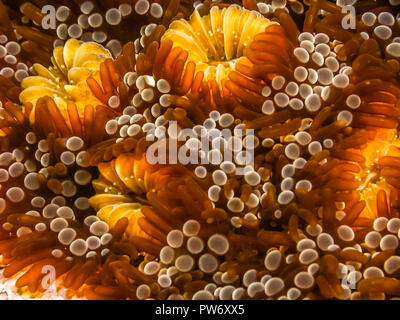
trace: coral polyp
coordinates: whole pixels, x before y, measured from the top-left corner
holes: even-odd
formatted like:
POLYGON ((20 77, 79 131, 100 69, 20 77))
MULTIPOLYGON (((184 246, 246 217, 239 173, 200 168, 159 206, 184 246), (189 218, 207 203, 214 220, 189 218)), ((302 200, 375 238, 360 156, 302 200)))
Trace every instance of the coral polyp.
MULTIPOLYGON (((195 73, 202 71, 204 75, 203 81, 214 80, 220 85, 222 80, 227 77, 231 70, 235 68, 236 60, 244 55, 244 49, 252 42, 255 35, 265 30, 266 27, 272 23, 261 15, 235 6, 231 6, 227 8, 220 9, 215 6, 210 9, 210 14, 203 17, 195 10, 189 21, 181 20, 172 22, 170 26, 163 36, 161 41, 172 41, 172 50, 170 54, 170 59, 165 61, 165 68, 174 56, 179 55, 184 56, 184 53, 176 53, 179 49, 173 49, 176 48, 187 51, 188 57, 187 64, 195 63, 195 73)), ((177 58, 176 63, 183 59, 177 58)))
POLYGON ((35 107, 38 98, 48 95, 53 98, 60 112, 65 112, 69 101, 76 103, 79 112, 82 117, 85 104, 99 104, 100 102, 93 95, 86 82, 88 78, 93 78, 99 81, 100 75, 100 64, 111 57, 110 52, 98 44, 90 42, 81 44, 76 39, 71 39, 66 42, 64 47, 59 46, 54 49, 53 56, 54 65, 49 70, 40 65, 34 65, 34 69, 38 76, 28 77, 21 82, 21 86, 25 89, 21 92, 19 99, 23 103, 31 102, 35 107))
POLYGON ((2 274, 1 285, 9 298, 125 299, 316 300, 379 300, 400 298, 400 142, 399 138, 400 100, 400 27, 397 1, 353 1, 354 14, 342 10, 347 1, 191 1, 187 0, 157 1, 51 1, 55 15, 42 13, 43 1, 0 1, 0 247, 2 274))

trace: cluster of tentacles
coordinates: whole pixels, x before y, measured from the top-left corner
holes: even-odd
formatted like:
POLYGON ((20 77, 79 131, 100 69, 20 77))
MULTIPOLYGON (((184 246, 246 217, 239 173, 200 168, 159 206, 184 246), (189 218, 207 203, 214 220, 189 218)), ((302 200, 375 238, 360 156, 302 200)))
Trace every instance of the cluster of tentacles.
POLYGON ((398 133, 400 114, 400 30, 399 1, 353 1, 356 17, 342 10, 347 1, 309 0, 225 1, 153 0, 0 1, 0 247, 3 289, 9 297, 91 299, 362 299, 398 299, 400 295, 400 144, 398 133), (198 161, 178 161, 170 155, 174 143, 185 160, 188 152, 198 161), (212 144, 209 150, 198 149, 204 139, 212 144), (41 7, 50 4, 54 10, 44 14, 41 7), (353 28, 343 29, 343 21, 353 23, 353 28), (228 150, 236 156, 225 159, 228 150), (53 28, 42 27, 53 20, 53 28), (153 163, 154 158, 168 161, 153 163))

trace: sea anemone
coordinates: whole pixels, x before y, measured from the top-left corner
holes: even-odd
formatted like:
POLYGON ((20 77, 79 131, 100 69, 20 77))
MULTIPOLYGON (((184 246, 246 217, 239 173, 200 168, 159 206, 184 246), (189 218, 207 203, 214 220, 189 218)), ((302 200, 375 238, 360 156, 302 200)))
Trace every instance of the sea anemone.
POLYGON ((8 0, 0 0, 0 209, 0 252, 4 287, 9 297, 89 299, 336 299, 349 300, 400 298, 400 144, 398 136, 400 97, 400 30, 396 2, 354 1, 355 18, 342 13, 343 1, 211 1, 68 1, 55 7, 54 29, 46 29, 42 22, 49 18, 39 8, 41 1, 25 1, 20 7, 8 0), (353 24, 352 28, 344 29, 345 22, 353 24))

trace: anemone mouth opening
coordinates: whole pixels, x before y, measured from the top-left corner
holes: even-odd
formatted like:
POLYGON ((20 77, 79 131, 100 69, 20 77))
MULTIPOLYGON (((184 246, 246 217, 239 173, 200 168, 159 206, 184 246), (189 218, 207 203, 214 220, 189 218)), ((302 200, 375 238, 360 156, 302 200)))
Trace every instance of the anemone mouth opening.
MULTIPOLYGON (((92 78, 99 82, 100 78, 100 69, 103 62, 112 57, 111 53, 106 49, 96 43, 86 42, 81 42, 75 39, 70 39, 62 46, 55 47, 51 60, 53 65, 47 68, 39 64, 35 64, 34 68, 36 75, 25 78, 21 83, 23 90, 19 96, 21 103, 31 102, 35 108, 38 99, 43 96, 48 96, 52 98, 63 113, 67 108, 68 102, 76 103, 80 116, 83 116, 84 110, 87 104, 97 105, 100 101, 91 91, 86 81, 92 78)), ((33 111, 31 117, 31 122, 34 123, 33 111)))
POLYGON ((202 71, 205 75, 204 80, 217 80, 217 83, 221 85, 222 80, 227 77, 229 73, 235 69, 236 64, 240 58, 244 57, 246 48, 252 43, 254 36, 264 31, 270 25, 274 23, 267 19, 259 13, 245 9, 239 6, 233 5, 229 7, 221 9, 216 6, 211 7, 209 14, 201 16, 196 9, 188 21, 182 19, 172 22, 169 28, 162 37, 162 41, 172 40, 174 48, 178 47, 187 52, 188 58, 185 63, 186 64, 190 61, 195 62, 195 73, 202 71))
POLYGON ((381 128, 376 130, 374 140, 368 143, 368 144, 362 152, 365 159, 364 165, 359 176, 357 177, 361 184, 357 189, 360 194, 360 199, 365 201, 365 208, 360 217, 374 219, 379 216, 378 213, 378 193, 382 191, 386 198, 386 202, 390 204, 390 193, 393 187, 388 182, 384 171, 388 169, 380 166, 381 159, 390 156, 398 157, 400 153, 399 149, 400 145, 400 141, 397 135, 397 129, 385 129, 381 128))

